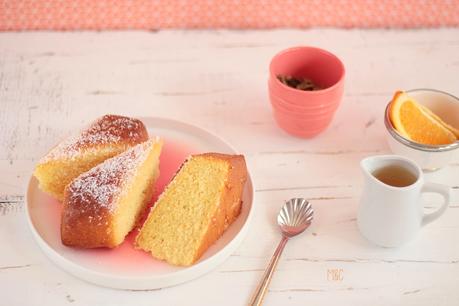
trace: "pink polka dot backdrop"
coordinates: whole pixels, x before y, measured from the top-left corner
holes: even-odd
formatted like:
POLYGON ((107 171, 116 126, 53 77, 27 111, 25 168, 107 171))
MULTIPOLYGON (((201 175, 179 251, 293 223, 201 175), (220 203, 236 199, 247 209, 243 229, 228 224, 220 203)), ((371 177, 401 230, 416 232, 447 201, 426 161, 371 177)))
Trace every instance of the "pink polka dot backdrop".
POLYGON ((159 0, 155 1, 137 0, 82 0, 78 1, 60 0, 0 0, 0 30, 87 30, 120 29, 212 28, 231 28, 235 29, 256 28, 282 28, 289 27, 302 28, 313 27, 374 28, 381 27, 404 28, 459 26, 459 0, 339 0, 287 0, 283 1, 263 0, 240 0, 236 1, 224 0, 196 0, 192 1, 178 0, 159 0))

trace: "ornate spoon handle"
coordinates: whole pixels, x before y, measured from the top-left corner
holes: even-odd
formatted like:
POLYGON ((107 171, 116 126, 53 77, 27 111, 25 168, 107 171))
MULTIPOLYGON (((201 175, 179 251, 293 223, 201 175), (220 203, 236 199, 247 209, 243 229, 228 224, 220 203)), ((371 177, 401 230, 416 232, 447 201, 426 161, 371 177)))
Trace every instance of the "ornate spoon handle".
POLYGON ((251 299, 248 305, 251 306, 258 306, 262 305, 263 299, 270 283, 271 279, 273 275, 279 259, 286 244, 289 237, 283 236, 276 250, 273 255, 267 268, 261 280, 257 289, 251 299))

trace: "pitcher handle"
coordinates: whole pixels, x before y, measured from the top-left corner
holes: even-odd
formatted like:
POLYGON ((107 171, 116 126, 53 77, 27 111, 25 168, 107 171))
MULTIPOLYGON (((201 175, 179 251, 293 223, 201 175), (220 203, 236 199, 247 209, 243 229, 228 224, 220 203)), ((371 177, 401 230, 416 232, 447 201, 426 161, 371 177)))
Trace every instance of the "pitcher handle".
POLYGON ((430 192, 437 193, 441 195, 442 195, 444 201, 443 202, 440 208, 435 211, 435 212, 427 214, 424 214, 422 221, 423 226, 435 220, 443 214, 446 210, 449 204, 450 200, 450 188, 447 186, 439 184, 427 182, 423 186, 421 192, 430 192))

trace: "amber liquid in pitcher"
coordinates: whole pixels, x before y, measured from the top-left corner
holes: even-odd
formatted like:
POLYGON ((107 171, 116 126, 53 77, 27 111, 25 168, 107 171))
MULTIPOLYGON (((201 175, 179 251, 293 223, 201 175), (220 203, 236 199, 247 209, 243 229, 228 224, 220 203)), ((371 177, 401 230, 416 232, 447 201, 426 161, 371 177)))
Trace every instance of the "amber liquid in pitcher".
POLYGON ((397 165, 390 165, 385 167, 379 168, 372 172, 373 176, 377 178, 380 181, 388 185, 396 187, 405 187, 410 185, 416 182, 417 178, 414 174, 405 168, 397 165))

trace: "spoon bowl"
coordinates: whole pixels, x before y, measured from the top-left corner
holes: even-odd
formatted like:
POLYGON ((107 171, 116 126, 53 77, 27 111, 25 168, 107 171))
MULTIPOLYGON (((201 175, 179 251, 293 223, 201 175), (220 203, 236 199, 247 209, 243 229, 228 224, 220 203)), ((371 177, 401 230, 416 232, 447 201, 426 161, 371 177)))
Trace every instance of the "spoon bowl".
POLYGON ((302 198, 292 198, 282 207, 278 215, 277 220, 279 226, 282 232, 282 234, 290 238, 299 234, 309 227, 312 222, 313 218, 313 210, 311 204, 306 200, 302 198))

